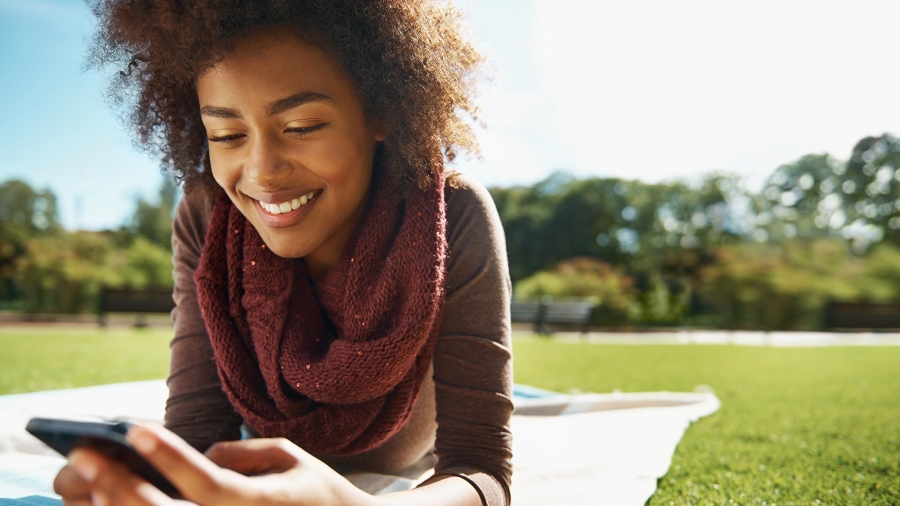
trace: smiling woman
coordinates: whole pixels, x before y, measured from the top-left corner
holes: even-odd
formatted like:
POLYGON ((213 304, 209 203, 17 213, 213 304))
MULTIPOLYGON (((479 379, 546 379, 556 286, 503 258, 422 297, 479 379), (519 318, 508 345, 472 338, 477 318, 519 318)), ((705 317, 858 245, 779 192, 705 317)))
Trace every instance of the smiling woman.
POLYGON ((260 30, 243 37, 226 58, 198 77, 196 86, 202 119, 209 141, 209 156, 214 178, 235 205, 254 226, 272 252, 282 257, 303 258, 316 278, 324 274, 338 258, 361 216, 370 179, 376 144, 385 138, 365 115, 362 103, 349 76, 325 51, 289 31, 260 30))
MULTIPOLYGON (((103 22, 93 52, 97 63, 119 68, 112 90, 117 99, 134 99, 131 118, 141 140, 187 188, 174 224, 175 323, 165 428, 137 428, 130 435, 135 446, 193 502, 205 504, 509 504, 511 381, 508 268, 499 218, 487 191, 461 175, 446 175, 442 161, 476 145, 469 129, 457 113, 474 112, 473 85, 481 57, 461 35, 459 16, 449 5, 427 1, 395 2, 314 1, 286 2, 206 1, 189 6, 182 2, 109 0, 94 7, 103 22), (351 485, 337 471, 362 470, 392 473, 425 463, 434 465, 435 475, 413 490, 373 497, 351 485)), ((55 484, 66 502, 158 504, 169 500, 111 460, 85 450, 75 452, 55 484)))

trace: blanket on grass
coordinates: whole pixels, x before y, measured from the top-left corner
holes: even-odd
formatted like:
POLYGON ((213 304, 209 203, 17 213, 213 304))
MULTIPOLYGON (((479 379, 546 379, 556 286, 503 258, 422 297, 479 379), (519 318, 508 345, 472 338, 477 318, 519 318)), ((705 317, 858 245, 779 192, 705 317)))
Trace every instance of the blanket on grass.
MULTIPOLYGON (((643 506, 655 491, 657 480, 666 474, 676 447, 690 423, 717 411, 721 403, 712 393, 627 393, 566 395, 517 385, 515 391, 515 412, 511 423, 514 440, 513 498, 515 506, 548 505, 594 505, 643 506)), ((52 479, 65 460, 23 430, 27 422, 33 416, 85 419, 161 421, 167 395, 165 381, 157 380, 23 394, 0 396, 0 506, 60 506, 60 502, 52 490, 52 479)), ((358 487, 375 494, 412 488, 430 476, 434 462, 432 456, 395 475, 353 472, 345 476, 358 487)))

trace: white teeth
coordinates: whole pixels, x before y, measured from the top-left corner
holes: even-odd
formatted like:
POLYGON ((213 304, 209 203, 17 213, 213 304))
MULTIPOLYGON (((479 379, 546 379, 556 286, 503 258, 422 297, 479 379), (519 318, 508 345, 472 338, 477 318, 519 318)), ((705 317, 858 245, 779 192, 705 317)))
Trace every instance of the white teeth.
POLYGON ((315 191, 312 191, 307 194, 293 200, 285 202, 279 204, 259 202, 261 207, 271 214, 276 215, 289 212, 305 205, 312 200, 315 195, 315 191))

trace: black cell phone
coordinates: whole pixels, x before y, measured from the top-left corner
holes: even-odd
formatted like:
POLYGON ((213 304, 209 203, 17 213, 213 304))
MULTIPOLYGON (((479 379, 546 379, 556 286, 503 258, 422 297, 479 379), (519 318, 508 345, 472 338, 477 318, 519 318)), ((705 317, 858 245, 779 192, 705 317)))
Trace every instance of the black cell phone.
POLYGON ((31 418, 26 427, 27 431, 64 456, 68 456, 69 452, 76 447, 86 447, 123 463, 133 472, 171 497, 181 497, 180 491, 134 449, 125 437, 131 424, 124 422, 119 423, 89 422, 42 418, 31 418))

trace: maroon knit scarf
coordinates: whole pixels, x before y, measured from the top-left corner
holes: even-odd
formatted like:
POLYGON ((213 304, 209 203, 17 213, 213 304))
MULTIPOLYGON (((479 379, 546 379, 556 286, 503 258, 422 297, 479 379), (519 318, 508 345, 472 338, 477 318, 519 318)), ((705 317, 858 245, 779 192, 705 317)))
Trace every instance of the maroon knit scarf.
POLYGON ((425 191, 413 185, 404 199, 394 184, 376 169, 365 215, 339 261, 315 287, 303 260, 281 258, 268 250, 257 232, 225 195, 216 200, 195 280, 200 306, 211 340, 223 389, 243 421, 264 437, 286 437, 311 452, 334 456, 356 454, 376 447, 400 430, 407 422, 432 359, 441 318, 447 248, 443 175, 425 191))

